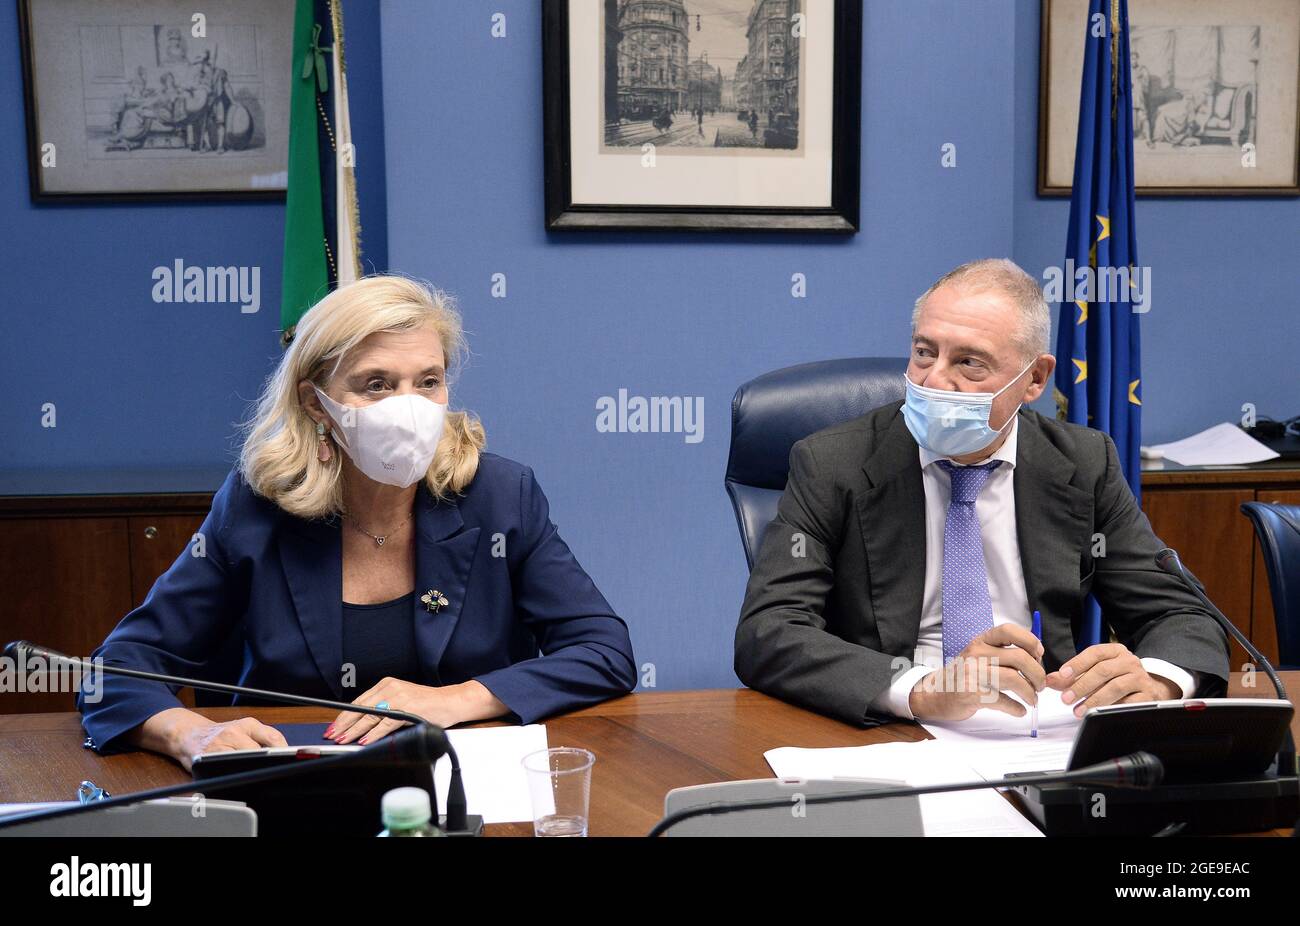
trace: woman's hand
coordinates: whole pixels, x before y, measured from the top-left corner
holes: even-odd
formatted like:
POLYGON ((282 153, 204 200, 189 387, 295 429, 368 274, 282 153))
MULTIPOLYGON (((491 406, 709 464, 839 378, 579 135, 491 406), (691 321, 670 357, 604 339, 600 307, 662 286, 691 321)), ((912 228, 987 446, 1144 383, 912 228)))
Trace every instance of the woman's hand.
MULTIPOLYGON (((386 701, 389 709, 415 714, 440 727, 449 727, 459 723, 496 717, 510 710, 475 679, 462 684, 442 687, 425 686, 389 677, 351 702, 371 707, 386 701)), ((408 724, 403 721, 352 712, 342 712, 325 731, 325 736, 338 744, 357 742, 364 745, 371 743, 408 724)))
POLYGON ((288 745, 282 732, 251 717, 246 717, 222 723, 210 721, 187 728, 178 739, 178 751, 175 756, 187 770, 191 770, 193 757, 200 754, 268 747, 284 747, 288 745))
POLYGON ((168 755, 180 763, 188 771, 192 771, 192 758, 198 754, 268 747, 282 747, 288 745, 281 732, 250 717, 219 723, 184 708, 175 708, 159 712, 142 725, 135 741, 141 747, 168 755))

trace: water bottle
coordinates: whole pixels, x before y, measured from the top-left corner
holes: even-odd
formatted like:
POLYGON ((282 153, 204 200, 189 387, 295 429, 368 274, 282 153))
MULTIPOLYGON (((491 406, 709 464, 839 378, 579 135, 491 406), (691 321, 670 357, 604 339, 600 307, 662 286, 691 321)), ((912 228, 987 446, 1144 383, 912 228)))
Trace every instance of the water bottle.
POLYGON ((385 792, 381 802, 381 816, 385 829, 377 835, 381 837, 432 837, 445 835, 431 823, 432 814, 429 793, 423 789, 414 787, 402 787, 385 792))

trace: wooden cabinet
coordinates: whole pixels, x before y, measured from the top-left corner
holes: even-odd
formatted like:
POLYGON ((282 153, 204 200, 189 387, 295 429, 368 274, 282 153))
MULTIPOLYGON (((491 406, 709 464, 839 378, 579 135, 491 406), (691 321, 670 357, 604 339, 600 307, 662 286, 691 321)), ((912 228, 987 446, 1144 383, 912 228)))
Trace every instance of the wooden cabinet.
MULTIPOLYGON (((1278 659, 1277 640, 1266 572, 1251 523, 1239 508, 1244 502, 1261 501, 1300 504, 1300 467, 1275 462, 1258 466, 1223 469, 1174 468, 1143 472, 1143 507, 1158 538, 1177 550, 1186 567, 1201 580, 1210 599, 1272 663, 1278 659)), ((1243 649, 1233 640, 1230 662, 1234 671, 1239 671, 1248 659, 1243 649)))
MULTIPOLYGON (((169 567, 198 529, 211 504, 212 492, 160 495, 50 496, 0 496, 0 642, 27 640, 70 655, 88 657, 126 613, 143 601, 157 577, 169 567)), ((66 683, 61 691, 0 691, 0 713, 63 711, 75 709, 75 694, 66 683)), ((184 703, 193 704, 193 693, 187 689, 181 694, 184 703)))
POLYGON ((206 513, 206 508, 203 514, 195 515, 178 514, 138 515, 129 518, 127 531, 131 566, 131 589, 133 606, 142 602, 158 577, 174 562, 180 552, 186 548, 199 528, 206 513))
MULTIPOLYGON (((130 571, 125 517, 90 518, 54 516, 5 519, 0 526, 0 637, 5 643, 20 639, 46 645, 65 653, 88 656, 120 617, 133 605, 127 580, 130 571)), ((0 707, 5 713, 73 709, 75 696, 67 693, 19 693, 11 690, 18 677, 0 693, 0 707)))
MULTIPOLYGON (((1143 506, 1157 536, 1167 545, 1177 550, 1184 565, 1202 581, 1210 598, 1246 636, 1250 637, 1252 621, 1252 566, 1253 530, 1248 520, 1240 511, 1241 504, 1255 499, 1255 491, 1247 489, 1190 489, 1176 491, 1144 490, 1143 506)), ((1231 666, 1239 671, 1246 658, 1244 650, 1235 641, 1231 641, 1231 666)))

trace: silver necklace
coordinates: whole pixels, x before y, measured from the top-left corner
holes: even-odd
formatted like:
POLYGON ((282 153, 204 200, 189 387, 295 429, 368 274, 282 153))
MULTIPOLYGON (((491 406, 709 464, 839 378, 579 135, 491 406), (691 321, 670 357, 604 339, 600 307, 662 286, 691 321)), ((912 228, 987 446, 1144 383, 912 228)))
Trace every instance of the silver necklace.
POLYGON ((376 545, 382 547, 387 539, 392 536, 403 527, 411 520, 412 515, 408 514, 407 518, 387 533, 383 535, 376 535, 366 530, 349 517, 349 521, 355 529, 369 537, 374 541, 376 545))

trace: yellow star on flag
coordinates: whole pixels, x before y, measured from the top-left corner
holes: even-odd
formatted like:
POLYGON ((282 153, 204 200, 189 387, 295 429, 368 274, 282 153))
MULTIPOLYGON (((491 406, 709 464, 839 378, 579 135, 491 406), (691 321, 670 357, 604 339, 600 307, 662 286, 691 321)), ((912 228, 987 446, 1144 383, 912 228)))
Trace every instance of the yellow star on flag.
POLYGON ((1087 373, 1087 362, 1085 358, 1083 360, 1072 358, 1072 361, 1079 371, 1078 375, 1075 380, 1075 385, 1086 379, 1087 373))
POLYGON ((1080 309, 1080 314, 1076 323, 1077 324, 1084 324, 1088 317, 1088 303, 1083 300, 1075 300, 1080 309))
POLYGON ((1137 396, 1136 391, 1141 379, 1130 382, 1128 390, 1128 398, 1130 402, 1136 405, 1142 405, 1141 401, 1137 396))
POLYGON ((1101 226, 1101 230, 1096 240, 1099 242, 1106 239, 1110 236, 1110 225, 1109 218, 1106 216, 1097 215, 1096 217, 1101 226))

